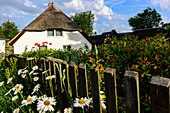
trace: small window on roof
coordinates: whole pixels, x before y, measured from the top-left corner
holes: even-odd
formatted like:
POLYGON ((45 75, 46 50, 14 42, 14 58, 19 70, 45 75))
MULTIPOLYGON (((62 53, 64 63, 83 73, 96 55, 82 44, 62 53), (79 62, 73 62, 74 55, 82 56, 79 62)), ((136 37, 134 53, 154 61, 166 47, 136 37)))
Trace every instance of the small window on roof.
POLYGON ((47 36, 54 36, 54 30, 47 30, 47 36))
POLYGON ((62 30, 56 30, 56 36, 62 36, 62 30))

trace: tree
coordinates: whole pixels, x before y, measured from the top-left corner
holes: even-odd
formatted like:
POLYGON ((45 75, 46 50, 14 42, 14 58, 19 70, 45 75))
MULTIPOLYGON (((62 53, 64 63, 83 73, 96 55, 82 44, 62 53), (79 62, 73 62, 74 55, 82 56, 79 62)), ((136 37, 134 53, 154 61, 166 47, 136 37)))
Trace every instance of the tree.
POLYGON ((91 11, 87 11, 87 12, 76 13, 75 16, 71 16, 71 18, 84 32, 89 36, 91 36, 93 33, 93 29, 94 17, 94 13, 93 15, 91 11))
POLYGON ((130 18, 128 21, 130 26, 132 26, 132 30, 142 29, 151 28, 158 27, 161 23, 162 19, 160 14, 155 11, 157 10, 153 9, 152 11, 152 9, 148 7, 148 8, 143 11, 142 13, 138 13, 137 16, 131 17, 130 18))
POLYGON ((2 26, 0 26, 0 34, 2 37, 11 39, 19 33, 19 30, 15 24, 15 22, 10 22, 9 20, 7 21, 2 23, 2 26))

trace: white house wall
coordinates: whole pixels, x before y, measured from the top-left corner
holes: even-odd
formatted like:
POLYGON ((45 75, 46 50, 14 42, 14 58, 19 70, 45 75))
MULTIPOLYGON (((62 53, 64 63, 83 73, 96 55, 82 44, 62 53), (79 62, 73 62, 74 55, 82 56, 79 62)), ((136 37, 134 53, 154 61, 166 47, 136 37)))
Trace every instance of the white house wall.
POLYGON ((3 53, 1 52, 5 53, 5 40, 0 40, 0 53, 3 53))
MULTIPOLYGON (((90 50, 92 47, 91 43, 79 32, 77 31, 62 31, 63 35, 64 36, 47 36, 47 31, 37 32, 26 31, 14 44, 14 54, 22 54, 25 50, 26 46, 27 47, 27 51, 31 51, 33 46, 34 47, 36 46, 33 44, 37 43, 42 44, 42 42, 45 42, 52 43, 52 45, 47 45, 47 49, 51 49, 49 48, 56 49, 63 49, 63 45, 71 45, 71 48, 77 49, 85 46, 83 45, 87 44, 90 50)), ((37 49, 36 47, 35 49, 37 49)))

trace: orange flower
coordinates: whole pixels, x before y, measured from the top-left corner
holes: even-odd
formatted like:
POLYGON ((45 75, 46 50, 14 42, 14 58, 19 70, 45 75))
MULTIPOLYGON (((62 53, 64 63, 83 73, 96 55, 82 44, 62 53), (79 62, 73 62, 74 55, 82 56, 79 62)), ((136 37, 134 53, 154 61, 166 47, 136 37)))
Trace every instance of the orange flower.
POLYGON ((143 79, 144 75, 144 74, 142 74, 141 76, 143 79))
POLYGON ((147 60, 144 56, 144 61, 146 61, 147 60))
POLYGON ((157 56, 155 56, 155 59, 157 59, 157 56))
POLYGON ((157 70, 157 65, 155 65, 154 68, 154 70, 157 70))
POLYGON ((141 60, 142 60, 142 57, 138 58, 141 60))
POLYGON ((136 65, 135 68, 138 68, 138 65, 136 65))
POLYGON ((151 62, 146 62, 146 66, 148 66, 150 63, 151 62))

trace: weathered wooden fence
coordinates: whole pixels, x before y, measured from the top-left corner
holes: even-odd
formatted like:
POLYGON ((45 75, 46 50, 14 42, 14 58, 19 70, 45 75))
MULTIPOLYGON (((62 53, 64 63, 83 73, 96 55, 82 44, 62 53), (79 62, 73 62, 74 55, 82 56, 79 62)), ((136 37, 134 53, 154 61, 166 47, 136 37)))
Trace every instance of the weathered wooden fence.
MULTIPOLYGON (((73 100, 78 97, 89 97, 87 79, 86 64, 81 63, 78 67, 78 80, 77 77, 76 66, 74 62, 70 62, 68 67, 67 62, 62 60, 49 57, 45 57, 38 60, 37 64, 41 69, 45 70, 49 69, 51 70, 47 73, 50 75, 56 75, 56 77, 53 81, 54 93, 58 98, 57 102, 59 106, 59 109, 63 111, 64 108, 67 107, 68 99, 66 95, 66 92, 71 93, 73 100), (64 82, 66 86, 66 91, 63 88, 63 84, 62 80, 60 80, 59 72, 56 66, 56 63, 61 63, 62 67, 62 71, 64 68, 66 71, 66 78, 64 82), (79 81, 78 83, 77 85, 77 80, 79 81), (79 84, 79 88, 78 90, 78 86, 79 84)), ((151 100, 152 104, 151 105, 152 113, 170 113, 170 79, 156 76, 153 76, 150 83, 151 95, 151 100)), ((126 71, 124 75, 125 96, 126 106, 126 112, 129 113, 140 113, 140 102, 139 81, 138 72, 130 71, 126 71)), ((106 109, 107 113, 118 113, 117 93, 116 82, 116 69, 108 68, 106 68, 104 72, 105 83, 106 105, 106 109)), ((93 111, 93 113, 102 113, 101 103, 100 98, 100 91, 98 67, 94 66, 93 65, 90 69, 90 74, 92 86, 93 111)), ((20 56, 14 56, 19 59, 18 60, 18 66, 19 68, 23 68, 28 65, 30 66, 31 64, 35 63, 36 59, 35 57, 33 60, 25 60, 28 59, 20 56)), ((45 82, 45 78, 47 75, 46 73, 45 75, 41 77, 43 83, 46 84, 44 88, 48 93, 46 94, 50 94, 50 90, 48 92, 49 86, 46 80, 45 82)), ((76 107, 73 112, 78 113, 79 111, 76 107)))

